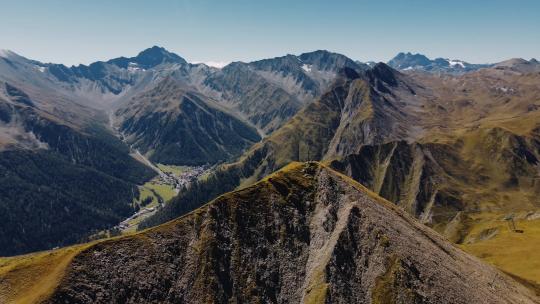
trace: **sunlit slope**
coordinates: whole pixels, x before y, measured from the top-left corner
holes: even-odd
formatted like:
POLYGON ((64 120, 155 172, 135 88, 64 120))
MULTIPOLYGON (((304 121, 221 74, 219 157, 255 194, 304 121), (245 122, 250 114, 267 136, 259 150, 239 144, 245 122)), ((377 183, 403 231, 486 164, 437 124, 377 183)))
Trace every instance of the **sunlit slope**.
MULTIPOLYGON (((347 177, 317 163, 294 163, 249 187, 224 195, 183 217, 137 234, 97 243, 81 251, 72 258, 59 283, 41 294, 49 294, 44 303, 76 302, 81 303, 141 302, 157 301, 161 303, 200 302, 226 303, 231 301, 254 302, 282 301, 311 303, 338 302, 406 303, 414 302, 433 303, 534 303, 538 301, 533 292, 504 274, 461 251, 394 205, 347 177)), ((18 291, 22 281, 15 271, 9 287, 18 291)), ((39 270, 45 258, 36 258, 26 268, 39 270)), ((69 251, 58 251, 60 265, 71 258, 69 251)), ((37 286, 46 270, 38 273, 27 286, 37 286)))
POLYGON ((5 303, 29 304, 41 302, 46 299, 52 294, 64 275, 66 270, 75 256, 83 250, 91 246, 90 244, 83 244, 64 248, 52 251, 43 252, 8 258, 0 258, 0 298, 0 302, 5 303))

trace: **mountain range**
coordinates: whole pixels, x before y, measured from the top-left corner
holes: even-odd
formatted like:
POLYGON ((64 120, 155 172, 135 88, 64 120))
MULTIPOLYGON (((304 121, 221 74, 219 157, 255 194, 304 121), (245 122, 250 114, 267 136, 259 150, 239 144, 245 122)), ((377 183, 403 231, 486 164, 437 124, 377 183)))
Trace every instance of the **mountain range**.
POLYGON ((535 60, 514 59, 492 64, 475 64, 402 52, 387 63, 364 63, 325 50, 247 62, 233 62, 221 68, 192 63, 156 45, 133 56, 75 66, 37 62, 6 50, 0 54, 0 255, 15 255, 89 241, 92 235, 115 226, 145 206, 141 185, 163 174, 161 166, 180 168, 205 165, 213 168, 204 177, 194 181, 138 223, 138 233, 20 257, 0 259, 0 299, 5 302, 86 303, 137 302, 190 302, 203 299, 209 302, 236 302, 505 303, 536 303, 540 274, 531 253, 539 249, 540 210, 538 177, 540 152, 540 64, 535 60), (488 261, 503 270, 506 274, 484 263, 488 261))
POLYGON ((492 67, 492 64, 473 64, 460 60, 455 60, 440 58, 430 59, 424 55, 420 54, 413 54, 409 52, 405 53, 401 52, 388 62, 388 65, 396 69, 408 71, 409 70, 418 70, 430 72, 441 72, 458 74, 477 70, 483 68, 492 67))

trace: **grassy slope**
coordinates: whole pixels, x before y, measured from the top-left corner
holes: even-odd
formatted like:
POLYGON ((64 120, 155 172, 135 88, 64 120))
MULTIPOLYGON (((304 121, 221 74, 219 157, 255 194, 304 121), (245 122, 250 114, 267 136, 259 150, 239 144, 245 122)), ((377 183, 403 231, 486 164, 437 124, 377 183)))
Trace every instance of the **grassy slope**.
POLYGON ((518 151, 516 141, 522 139, 531 147, 529 151, 535 151, 534 142, 538 140, 534 133, 540 122, 540 113, 537 109, 540 104, 540 74, 518 75, 505 74, 499 71, 486 70, 465 75, 457 78, 447 77, 438 78, 420 75, 414 76, 439 94, 437 102, 427 106, 432 114, 433 121, 428 125, 441 127, 433 127, 421 141, 445 143, 455 146, 461 146, 459 158, 466 164, 463 168, 455 168, 458 177, 454 186, 464 194, 463 199, 471 208, 485 211, 468 213, 467 218, 460 228, 467 232, 461 248, 497 266, 507 272, 540 284, 540 220, 516 220, 517 229, 523 229, 525 233, 516 233, 509 231, 507 222, 501 220, 510 213, 523 214, 540 210, 540 204, 535 186, 538 175, 536 165, 528 165, 512 159, 518 151), (486 234, 490 228, 497 230, 497 234, 488 240, 478 236, 482 233, 486 234), (517 175, 516 184, 507 183, 513 178, 512 174, 517 175), (513 91, 503 92, 502 87, 513 91))
POLYGON ((451 140, 451 145, 460 146, 458 155, 461 165, 452 166, 451 162, 437 161, 454 177, 452 189, 462 193, 461 199, 467 211, 463 212, 464 218, 451 229, 444 227, 435 227, 441 234, 450 231, 450 235, 457 231, 463 236, 447 235, 450 239, 456 240, 462 238, 460 248, 490 263, 511 274, 539 284, 540 280, 540 220, 516 220, 517 229, 523 229, 524 233, 509 232, 508 223, 502 219, 509 214, 525 214, 529 212, 540 212, 540 205, 537 194, 537 165, 529 164, 520 157, 515 156, 523 147, 516 144, 518 140, 523 140, 529 151, 534 151, 536 136, 524 131, 534 129, 538 121, 538 112, 534 121, 527 119, 512 122, 504 121, 499 124, 493 122, 472 131, 458 130, 451 140), (494 236, 486 238, 490 231, 497 231, 494 236))
POLYGON ((540 285, 540 219, 532 220, 516 220, 516 228, 523 231, 523 233, 514 232, 510 230, 507 222, 503 220, 504 214, 482 214, 475 219, 476 221, 472 227, 469 239, 476 237, 484 232, 484 234, 490 229, 496 230, 496 235, 491 238, 484 240, 470 240, 473 243, 468 243, 468 239, 460 247, 466 251, 481 258, 490 263, 509 273, 534 282, 540 285))
MULTIPOLYGON (((68 269, 70 263, 74 257, 98 243, 117 239, 119 237, 106 240, 95 241, 90 243, 72 246, 59 249, 6 258, 0 258, 0 303, 11 303, 24 304, 36 303, 45 299, 52 294, 62 279, 68 269)), ((144 236, 145 231, 166 231, 170 225, 174 225, 178 221, 182 221, 191 214, 197 214, 204 206, 184 216, 156 227, 137 233, 128 235, 120 238, 135 238, 143 242, 148 239, 144 236)), ((281 175, 285 172, 289 172, 299 168, 303 164, 297 163, 292 163, 286 167, 283 171, 272 175, 276 177, 281 175)), ((292 176, 300 181, 304 179, 302 174, 292 176)), ((268 183, 268 177, 258 183, 268 183)), ((221 197, 225 197, 232 194, 227 193, 221 197)))
MULTIPOLYGON (((522 147, 534 152, 537 138, 533 133, 540 120, 540 112, 533 109, 540 104, 539 76, 533 75, 518 76, 494 75, 486 72, 482 77, 472 74, 457 78, 439 78, 421 79, 426 86, 438 92, 434 99, 428 94, 429 100, 422 108, 421 122, 415 121, 410 123, 424 125, 426 131, 418 141, 424 144, 441 143, 456 151, 453 159, 435 159, 452 178, 446 187, 461 194, 459 198, 467 210, 463 221, 456 223, 455 228, 460 234, 473 235, 476 230, 490 223, 489 218, 476 216, 479 209, 487 215, 494 211, 505 214, 517 211, 534 211, 540 208, 537 198, 535 165, 527 164, 522 155, 517 155, 522 147), (499 91, 498 87, 516 88, 516 93, 499 91)), ((339 122, 339 103, 328 96, 321 102, 313 102, 280 129, 275 132, 261 144, 255 146, 237 163, 230 167, 241 172, 241 186, 247 186, 271 171, 293 160, 319 159, 323 156, 339 122), (253 170, 242 164, 253 159, 260 161, 253 170), (262 156, 252 157, 259 152, 262 156)), ((504 267, 517 275, 536 280, 540 268, 531 267, 528 273, 504 267)), ((535 242, 534 236, 526 234, 524 242, 535 242)), ((491 258, 498 265, 504 262, 496 255, 491 258)), ((444 233, 445 226, 433 227, 444 233)), ((449 220, 456 214, 448 214, 449 220)), ((524 259, 521 263, 526 264, 528 259, 524 259)))
MULTIPOLYGON (((75 256, 99 242, 92 243, 64 248, 57 250, 10 258, 0 259, 0 302, 11 303, 33 303, 45 299, 52 294, 69 268, 69 264, 75 256)), ((301 170, 306 163, 291 163, 279 171, 267 177, 245 189, 225 194, 204 206, 184 216, 169 222, 142 232, 118 238, 106 240, 105 242, 114 242, 119 239, 132 239, 141 246, 145 246, 149 240, 145 233, 167 234, 170 228, 185 220, 189 221, 199 217, 200 212, 204 212, 205 208, 214 201, 218 201, 236 196, 242 197, 254 187, 258 187, 264 192, 267 186, 271 188, 277 182, 283 185, 298 184, 308 188, 312 181, 303 174, 301 170)), ((391 209, 398 210, 395 205, 385 200, 347 176, 337 173, 355 188, 366 193, 380 203, 391 209)), ((305 299, 309 302, 318 303, 324 298, 324 290, 321 294, 315 292, 312 299, 305 299)), ((530 232, 538 234, 540 225, 539 219, 535 223, 537 229, 530 232)), ((518 223, 518 228, 529 230, 528 226, 523 223, 518 223)), ((508 267, 501 267, 506 271, 517 272, 508 267)), ((534 283, 528 287, 534 289, 536 285, 534 283)), ((526 248, 532 250, 537 247, 531 246, 526 248)), ((462 247, 470 252, 472 248, 462 247)), ((501 233, 501 237, 506 237, 505 233, 501 233)), ((509 241, 516 243, 515 238, 509 241)), ((234 204, 236 200, 229 201, 234 204)), ((480 250, 484 248, 476 248, 480 250)))
POLYGON ((0 258, 0 285, 0 302, 5 303, 18 303, 16 304, 36 303, 49 297, 59 283, 72 259, 79 253, 85 249, 90 247, 92 243, 77 245, 52 251, 48 251, 8 258, 0 258))

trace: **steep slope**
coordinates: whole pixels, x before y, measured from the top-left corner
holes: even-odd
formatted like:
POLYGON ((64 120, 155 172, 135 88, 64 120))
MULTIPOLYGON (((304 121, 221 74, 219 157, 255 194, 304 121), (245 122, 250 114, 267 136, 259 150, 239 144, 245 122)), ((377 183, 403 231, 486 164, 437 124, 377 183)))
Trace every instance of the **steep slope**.
POLYGON ((348 68, 358 72, 368 69, 366 65, 357 63, 343 55, 320 50, 299 55, 289 55, 246 63, 236 62, 230 64, 218 71, 209 75, 199 87, 201 91, 223 102, 246 117, 249 121, 268 134, 279 128, 304 105, 317 98, 329 88, 341 69, 348 68))
POLYGON ((8 83, 0 83, 4 86, 0 90, 0 173, 0 255, 11 255, 46 249, 77 242, 95 230, 111 227, 134 212, 133 199, 139 195, 136 185, 153 176, 153 172, 129 156, 127 147, 100 126, 98 116, 94 125, 87 121, 94 112, 87 113, 88 116, 71 115, 61 116, 67 112, 49 111, 50 107, 42 106, 41 100, 8 83))
MULTIPOLYGON (((407 214, 350 179, 316 163, 299 164, 295 163, 252 186, 223 196, 184 217, 140 234, 107 241, 76 250, 75 255, 67 253, 64 274, 58 285, 42 291, 44 303, 65 303, 158 302, 162 303, 191 302, 227 303, 231 301, 241 302, 366 303, 539 303, 534 293, 502 273, 457 249, 428 228, 418 223, 407 214)), ((0 294, 7 301, 16 301, 18 275, 39 266, 41 258, 21 268, 18 260, 6 261, 3 267, 0 294)), ((35 277, 30 281, 38 283, 41 278, 35 277)), ((34 286, 27 282, 26 289, 34 286)))
POLYGON ((343 69, 330 90, 313 102, 308 104, 286 124, 247 152, 238 162, 223 167, 199 187, 195 187, 186 193, 182 193, 166 207, 140 225, 143 227, 158 224, 178 216, 198 205, 212 198, 206 195, 216 195, 233 190, 238 185, 251 183, 280 168, 293 161, 319 160, 352 153, 365 144, 378 143, 408 138, 419 133, 408 121, 412 119, 414 113, 406 114, 405 109, 418 107, 414 102, 404 105, 396 102, 399 95, 390 93, 389 87, 395 87, 396 92, 414 97, 414 93, 406 82, 398 81, 396 77, 406 77, 382 64, 378 65, 360 75, 353 69, 343 69), (183 196, 191 198, 187 203, 183 196))
POLYGON ((540 211, 538 199, 538 178, 540 102, 540 75, 532 73, 521 73, 493 68, 456 76, 415 73, 402 74, 380 65, 364 73, 344 73, 326 94, 306 106, 285 125, 253 148, 237 162, 223 166, 208 179, 183 192, 167 207, 141 225, 145 227, 158 224, 190 211, 220 194, 234 189, 240 185, 247 185, 292 161, 324 160, 387 199, 395 203, 426 224, 434 228, 453 241, 459 243, 506 270, 540 283, 540 276, 533 258, 524 250, 515 255, 516 250, 502 231, 508 231, 507 218, 514 216, 519 226, 530 228, 518 237, 517 243, 537 243, 534 232, 540 225, 536 216, 540 211), (483 241, 489 241, 490 246, 482 246, 483 241))
MULTIPOLYGON (((137 56, 128 58, 124 57, 115 58, 104 62, 102 61, 95 62, 87 66, 83 65, 68 67, 58 64, 52 64, 48 65, 46 71, 54 76, 65 87, 83 96, 86 94, 93 95, 99 99, 113 101, 137 87, 139 92, 143 84, 148 82, 147 78, 152 78, 151 83, 170 74, 172 70, 178 69, 188 64, 185 60, 176 54, 169 52, 161 47, 154 46, 140 52, 137 56), (93 93, 96 89, 102 91, 93 93)), ((110 106, 105 104, 105 107, 110 106)))
POLYGON ((241 154, 244 150, 260 139, 257 131, 238 118, 229 113, 215 102, 182 85, 172 78, 166 78, 151 90, 136 96, 115 112, 120 119, 120 129, 129 144, 134 148, 148 155, 153 162, 182 165, 196 165, 226 161, 241 154))
POLYGON ((394 202, 426 224, 433 226, 455 243, 464 243, 471 238, 470 230, 477 223, 471 219, 483 214, 502 218, 508 213, 534 210, 539 208, 534 193, 538 193, 538 187, 535 181, 537 174, 537 152, 538 146, 535 139, 524 138, 499 130, 493 130, 487 134, 478 134, 470 135, 469 140, 483 138, 483 142, 441 144, 431 143, 426 144, 399 142, 362 147, 359 152, 331 162, 332 166, 364 184, 383 197, 394 202))
POLYGON ((401 91, 412 96, 413 92, 405 82, 398 82, 397 77, 401 77, 383 64, 379 64, 360 75, 353 69, 344 69, 329 91, 322 95, 319 99, 308 105, 284 126, 275 132, 261 144, 273 153, 267 153, 266 161, 271 165, 266 172, 271 172, 291 161, 315 160, 350 154, 364 144, 378 143, 407 138, 415 134, 408 129, 407 121, 414 118, 413 113, 408 113, 407 105, 395 103, 397 93, 390 93, 388 87, 395 87, 395 92, 401 91))
POLYGON ((258 128, 266 133, 270 133, 283 124, 301 108, 301 103, 299 99, 278 86, 270 82, 252 70, 244 63, 231 63, 219 71, 210 75, 204 81, 202 85, 201 91, 219 100, 231 109, 239 113, 258 128))
POLYGON ((316 98, 326 91, 342 68, 348 68, 353 69, 359 72, 368 68, 364 64, 358 63, 343 55, 322 50, 312 52, 304 53, 297 56, 290 55, 251 62, 248 65, 260 75, 279 86, 291 94, 298 97, 301 101, 307 101, 316 98))
MULTIPOLYGON (((233 159, 259 139, 257 132, 245 123, 244 119, 268 134, 288 121, 306 101, 299 98, 282 83, 270 81, 248 64, 233 65, 221 70, 188 63, 179 56, 159 47, 152 47, 129 59, 124 57, 71 67, 34 61, 5 50, 0 55, 0 147, 5 170, 4 185, 12 187, 15 180, 21 186, 18 193, 5 190, 2 205, 7 211, 5 223, 11 227, 10 233, 2 236, 5 246, 1 254, 8 255, 73 243, 92 231, 112 226, 119 220, 133 212, 132 199, 138 195, 135 185, 152 176, 152 172, 128 156, 130 149, 112 135, 107 118, 111 117, 125 135, 128 142, 157 162, 189 165, 220 162, 233 159), (51 197, 34 195, 45 186, 50 186, 51 195, 60 198, 54 208, 45 204, 51 197), (75 174, 92 175, 92 183, 82 186, 66 183, 66 179, 76 183, 75 174), (66 225, 52 225, 56 213, 66 225), (43 222, 33 216, 29 210, 42 213, 43 222), (57 172, 47 170, 52 164, 63 170, 57 172), (104 112, 118 109, 117 116, 104 112), (85 224, 77 227, 70 226, 78 221, 85 224), (62 228, 71 232, 61 235, 62 228), (89 208, 89 212, 80 212, 82 208, 89 208), (49 185, 43 184, 43 180, 50 180, 49 185), (92 216, 99 220, 91 222, 92 216), (69 189, 62 187, 69 184, 69 189)), ((313 65, 313 72, 321 70, 317 77, 308 73, 307 79, 317 79, 318 88, 333 75, 336 66, 351 64, 345 56, 325 52, 316 52, 310 55, 300 55, 307 64, 313 65)), ((305 72, 300 65, 295 68, 305 72)))

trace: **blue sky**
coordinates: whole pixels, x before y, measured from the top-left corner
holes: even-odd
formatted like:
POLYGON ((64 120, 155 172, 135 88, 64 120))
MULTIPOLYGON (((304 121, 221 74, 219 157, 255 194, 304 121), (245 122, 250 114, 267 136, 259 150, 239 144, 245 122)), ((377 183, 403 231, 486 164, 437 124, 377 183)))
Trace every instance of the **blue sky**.
POLYGON ((36 60, 69 64, 88 63, 120 56, 132 56, 151 45, 159 45, 177 53, 189 61, 207 61, 225 62, 239 60, 246 61, 320 49, 335 51, 359 60, 387 61, 400 51, 420 52, 432 57, 448 57, 476 63, 495 62, 513 57, 540 58, 540 1, 500 1, 496 0, 440 1, 383 1, 329 1, 313 1, 199 0, 147 0, 91 0, 58 0, 40 1, 20 0, 14 1, 0 0, 0 49, 10 49, 22 55, 36 60))

